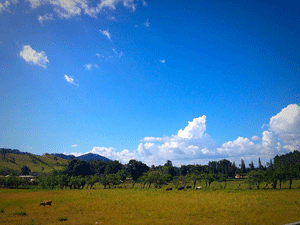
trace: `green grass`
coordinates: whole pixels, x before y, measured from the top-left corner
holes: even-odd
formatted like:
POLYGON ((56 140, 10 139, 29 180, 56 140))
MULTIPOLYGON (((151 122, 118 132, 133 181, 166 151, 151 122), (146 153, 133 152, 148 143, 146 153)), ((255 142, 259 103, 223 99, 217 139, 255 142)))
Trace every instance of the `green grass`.
MULTIPOLYGON (((0 208, 6 212, 0 215, 0 224, 61 224, 63 219, 68 219, 62 222, 68 224, 99 224, 282 224, 300 221, 300 189, 266 190, 249 190, 245 189, 239 190, 230 189, 226 190, 214 190, 214 188, 198 191, 192 190, 176 191, 165 191, 165 189, 141 189, 137 188, 133 189, 128 188, 127 189, 63 190, 55 190, 51 191, 41 190, 16 190, 0 189, 0 208), (44 200, 52 200, 52 206, 40 207, 39 203, 44 200), (26 216, 16 216, 17 212, 26 212, 26 216)), ((217 187, 217 183, 213 184, 217 187)))
POLYGON ((23 166, 28 166, 31 170, 31 172, 37 172, 42 173, 40 172, 46 173, 50 172, 54 170, 62 170, 68 165, 68 161, 59 157, 55 158, 54 156, 47 154, 46 156, 46 154, 39 156, 28 155, 28 154, 23 155, 19 154, 7 153, 6 158, 8 159, 4 160, 1 156, 0 161, 0 168, 10 169, 20 171, 23 166))

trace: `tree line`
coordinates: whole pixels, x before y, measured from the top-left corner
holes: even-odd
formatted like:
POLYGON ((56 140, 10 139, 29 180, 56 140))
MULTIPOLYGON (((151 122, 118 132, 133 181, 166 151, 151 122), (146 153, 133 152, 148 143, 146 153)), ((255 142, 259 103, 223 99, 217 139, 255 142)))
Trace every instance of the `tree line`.
MULTIPOLYGON (((226 188, 228 179, 233 178, 237 174, 246 177, 245 181, 249 186, 250 189, 254 188, 259 189, 262 183, 266 183, 263 188, 277 188, 279 183, 279 188, 282 188, 282 183, 289 182, 290 189, 294 180, 300 178, 300 151, 295 151, 284 155, 278 156, 263 166, 259 157, 257 168, 252 161, 247 168, 242 158, 238 168, 234 161, 233 163, 226 159, 215 161, 211 161, 206 165, 183 165, 180 167, 175 167, 169 159, 164 165, 150 167, 140 161, 134 160, 130 160, 128 164, 123 164, 118 161, 111 161, 107 162, 101 161, 91 161, 89 162, 76 159, 72 159, 65 170, 61 171, 54 171, 50 174, 44 174, 38 177, 33 183, 39 187, 45 189, 64 188, 75 189, 79 189, 84 187, 91 188, 97 183, 102 184, 104 188, 124 187, 122 184, 130 182, 133 188, 138 183, 143 188, 149 188, 152 186, 156 188, 160 188, 164 185, 172 183, 176 188, 180 186, 185 187, 188 183, 192 183, 195 189, 198 182, 204 182, 207 189, 212 183, 216 181, 222 189, 226 188)), ((26 184, 25 183, 19 184, 16 178, 0 178, 0 185, 3 187, 11 187, 15 188, 26 184), (15 179, 16 185, 12 180, 15 179)), ((30 169, 23 167, 21 171, 22 174, 30 174, 30 169)))

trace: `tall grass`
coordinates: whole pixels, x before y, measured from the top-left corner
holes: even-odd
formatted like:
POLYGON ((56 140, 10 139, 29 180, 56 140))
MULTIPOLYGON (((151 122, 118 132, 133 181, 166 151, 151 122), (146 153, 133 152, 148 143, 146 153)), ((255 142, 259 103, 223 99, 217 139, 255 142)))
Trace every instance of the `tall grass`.
POLYGON ((167 192, 163 189, 120 189, 72 190, 55 190, 51 191, 39 190, 14 190, 0 189, 0 209, 4 209, 0 217, 0 224, 116 224, 282 224, 291 222, 300 221, 300 189, 270 190, 237 190, 231 189, 225 190, 213 190, 218 186, 216 183, 216 187, 212 187, 208 190, 195 191, 190 189, 183 191, 172 190, 167 192), (52 206, 40 207, 38 203, 47 199, 52 200, 52 206), (17 212, 26 212, 26 216, 18 216, 17 212), (62 222, 61 218, 68 218, 62 222))

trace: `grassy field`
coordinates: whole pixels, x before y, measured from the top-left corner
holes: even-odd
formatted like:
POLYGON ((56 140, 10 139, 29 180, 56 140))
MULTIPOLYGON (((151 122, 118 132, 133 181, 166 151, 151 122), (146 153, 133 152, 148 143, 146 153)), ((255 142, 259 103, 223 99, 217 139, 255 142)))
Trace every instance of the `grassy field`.
POLYGON ((0 189, 0 224, 281 224, 300 221, 300 189, 266 190, 235 190, 231 189, 225 190, 205 190, 197 191, 190 189, 183 191, 165 191, 165 189, 127 189, 57 190, 18 190, 0 189), (50 199, 53 201, 53 206, 39 206, 40 201, 50 199))

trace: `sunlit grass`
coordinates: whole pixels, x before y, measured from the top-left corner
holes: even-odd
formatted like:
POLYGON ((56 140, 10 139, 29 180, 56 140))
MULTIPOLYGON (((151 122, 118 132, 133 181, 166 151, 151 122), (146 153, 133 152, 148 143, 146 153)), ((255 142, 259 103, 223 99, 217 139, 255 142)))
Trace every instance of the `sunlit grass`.
POLYGON ((179 191, 175 190, 166 192, 164 189, 133 189, 127 188, 123 189, 67 190, 55 190, 51 191, 41 190, 14 190, 0 189, 0 209, 4 211, 0 215, 0 224, 113 224, 282 224, 291 222, 300 221, 300 189, 270 190, 215 190, 211 189, 198 191, 192 190, 179 191), (53 201, 51 206, 39 206, 39 202, 50 199, 53 201), (22 215, 17 213, 22 212, 22 215))

